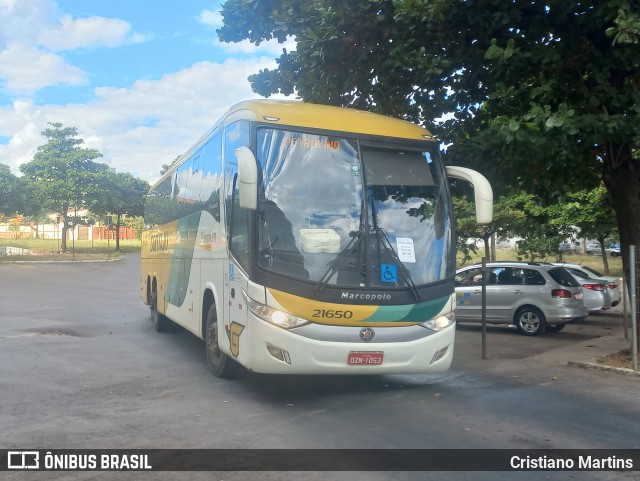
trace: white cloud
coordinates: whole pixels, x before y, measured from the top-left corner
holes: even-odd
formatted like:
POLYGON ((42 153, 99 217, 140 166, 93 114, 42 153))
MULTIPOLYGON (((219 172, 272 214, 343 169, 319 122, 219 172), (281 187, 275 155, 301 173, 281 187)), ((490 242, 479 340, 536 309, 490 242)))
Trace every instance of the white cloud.
POLYGON ((261 42, 260 45, 254 45, 248 40, 244 40, 240 42, 221 42, 216 38, 213 42, 216 47, 228 54, 237 54, 258 55, 256 54, 275 56, 279 56, 283 53, 283 49, 285 49, 289 52, 296 50, 296 43, 291 38, 284 43, 278 43, 278 41, 274 39, 265 42, 261 42))
POLYGON ((0 0, 0 50, 4 49, 7 43, 24 43, 32 45, 35 43, 38 32, 43 32, 55 26, 59 14, 57 10, 57 6, 55 2, 51 0, 31 0, 27 1, 21 0, 0 0))
POLYGON ((44 87, 63 84, 72 85, 82 85, 86 83, 87 74, 55 52, 88 47, 113 47, 119 45, 144 41, 144 37, 132 31, 131 25, 123 20, 100 17, 94 17, 74 19, 67 15, 61 15, 54 0, 30 0, 26 1, 0 0, 0 80, 5 91, 23 94, 32 93, 44 87))
MULTIPOLYGON (((0 0, 0 89, 12 99, 9 104, 0 105, 0 147, 0 163, 8 165, 18 174, 20 165, 31 160, 38 147, 47 141, 41 134, 49 122, 59 122, 68 127, 76 127, 86 147, 98 149, 104 156, 100 160, 122 172, 130 172, 149 181, 157 179, 162 164, 169 163, 188 148, 232 105, 239 100, 257 97, 251 90, 247 77, 261 69, 277 67, 272 54, 281 52, 283 46, 268 41, 257 47, 245 41, 235 45, 213 41, 224 53, 241 52, 241 59, 198 63, 155 80, 138 80, 126 89, 105 86, 94 89, 92 100, 61 105, 47 104, 41 105, 27 96, 48 85, 86 85, 88 74, 67 62, 58 52, 79 48, 119 45, 143 40, 127 22, 100 17, 77 18, 61 15, 54 0, 0 0)), ((209 26, 221 26, 220 12, 203 11, 199 20, 209 26)))
MULTIPOLYGON (((238 42, 221 42, 214 32, 213 44, 227 54, 269 55, 272 56, 278 56, 283 53, 283 48, 290 52, 296 49, 296 44, 292 37, 289 37, 286 42, 280 43, 275 39, 263 42, 258 45, 253 44, 249 40, 245 40, 238 42)), ((219 28, 223 26, 223 18, 221 12, 216 10, 203 10, 198 17, 198 21, 203 24, 214 29, 219 28)))
POLYGON ((203 62, 156 80, 138 80, 129 89, 104 87, 95 90, 95 99, 85 104, 52 105, 36 107, 29 101, 14 102, 12 106, 0 109, 0 134, 12 137, 7 145, 0 145, 0 163, 11 165, 13 172, 18 172, 18 165, 30 161, 38 145, 44 144, 46 139, 39 135, 48 122, 60 122, 65 126, 76 127, 86 147, 98 149, 105 157, 98 159, 123 172, 129 172, 151 181, 157 179, 162 164, 169 163, 177 156, 183 153, 232 105, 240 100, 257 97, 251 90, 246 77, 262 68, 275 68, 274 60, 266 58, 245 60, 228 59, 222 63, 203 62))
POLYGON ((200 15, 198 19, 202 24, 215 28, 222 27, 223 23, 223 19, 222 15, 220 11, 212 10, 203 10, 200 15))
POLYGON ((113 47, 124 44, 140 42, 145 40, 144 36, 133 33, 130 23, 118 19, 99 17, 82 18, 74 20, 69 15, 65 15, 60 18, 59 26, 41 33, 38 38, 40 45, 54 51, 59 51, 85 47, 98 47, 102 46, 113 47))
POLYGON ((11 43, 0 54, 0 78, 5 78, 4 88, 14 92, 31 92, 46 86, 61 84, 81 85, 86 82, 86 75, 82 70, 69 64, 59 55, 41 50, 21 43, 11 43))

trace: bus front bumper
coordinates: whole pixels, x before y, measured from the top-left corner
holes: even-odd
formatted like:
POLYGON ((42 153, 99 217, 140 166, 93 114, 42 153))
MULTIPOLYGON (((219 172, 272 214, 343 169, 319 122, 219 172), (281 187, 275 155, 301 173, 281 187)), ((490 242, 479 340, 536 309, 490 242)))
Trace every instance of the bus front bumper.
POLYGON ((317 340, 302 336, 270 324, 250 314, 247 327, 238 340, 238 353, 237 360, 249 370, 260 373, 281 374, 342 374, 342 375, 439 373, 448 370, 452 362, 455 336, 455 324, 441 331, 435 332, 422 338, 405 342, 330 342, 317 340))

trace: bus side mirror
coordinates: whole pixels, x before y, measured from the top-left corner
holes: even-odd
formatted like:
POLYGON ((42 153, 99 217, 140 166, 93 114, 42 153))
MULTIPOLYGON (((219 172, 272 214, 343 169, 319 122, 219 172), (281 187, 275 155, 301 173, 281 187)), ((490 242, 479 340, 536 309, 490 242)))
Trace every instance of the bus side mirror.
POLYGON ((258 169, 256 159, 251 150, 244 146, 236 149, 235 154, 238 164, 238 177, 239 203, 240 207, 253 210, 257 210, 257 193, 258 169))
POLYGON ((493 194, 491 186, 487 179, 480 173, 471 169, 457 166, 446 166, 446 172, 449 177, 463 180, 469 183, 473 186, 474 190, 476 213, 476 220, 478 224, 488 224, 492 221, 493 215, 493 194))

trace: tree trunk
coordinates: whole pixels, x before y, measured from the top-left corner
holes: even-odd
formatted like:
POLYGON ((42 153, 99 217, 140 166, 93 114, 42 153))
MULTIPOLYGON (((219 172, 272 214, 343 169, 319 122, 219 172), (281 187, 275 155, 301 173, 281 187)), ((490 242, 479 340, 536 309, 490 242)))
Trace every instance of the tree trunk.
MULTIPOLYGON (((623 264, 623 275, 625 279, 625 286, 630 286, 629 246, 636 245, 636 251, 640 245, 640 197, 638 169, 640 163, 632 158, 630 145, 611 145, 604 157, 605 163, 603 179, 611 198, 617 221, 620 237, 620 241, 623 264)), ((636 285, 639 285, 640 275, 636 274, 636 285)), ((640 329, 637 334, 640 342, 640 329)))
POLYGON ((494 231, 491 236, 491 259, 492 261, 496 261, 497 259, 496 246, 496 234, 494 231))
POLYGON ((60 250, 61 254, 65 254, 67 249, 67 234, 69 227, 66 218, 64 218, 63 223, 63 225, 61 235, 61 239, 60 250))
POLYGON ((485 234, 483 237, 485 256, 486 259, 491 260, 490 253, 490 234, 485 234))
POLYGON ((605 248, 605 237, 601 237, 597 239, 601 247, 601 255, 603 262, 603 266, 604 274, 608 276, 609 274, 609 268, 607 254, 605 248))
POLYGON ((119 242, 120 238, 120 231, 119 231, 121 223, 121 214, 119 213, 117 214, 116 229, 116 252, 120 252, 120 246, 119 242))

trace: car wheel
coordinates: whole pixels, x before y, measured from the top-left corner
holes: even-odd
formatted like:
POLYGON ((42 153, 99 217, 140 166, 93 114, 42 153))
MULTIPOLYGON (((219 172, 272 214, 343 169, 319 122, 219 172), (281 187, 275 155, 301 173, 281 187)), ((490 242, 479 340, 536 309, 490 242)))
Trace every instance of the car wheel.
POLYGON ((532 306, 526 306, 519 309, 516 313, 514 320, 515 325, 522 334, 530 336, 540 335, 544 331, 546 322, 543 313, 538 309, 532 306))
POLYGON ((167 330, 169 324, 169 320, 163 315, 158 312, 157 302, 157 291, 153 291, 150 296, 150 316, 156 332, 163 332, 167 330))
POLYGON ((219 331, 219 326, 217 320, 217 315, 215 305, 212 305, 208 312, 206 322, 205 341, 206 357, 209 370, 217 377, 226 378, 231 378, 236 376, 239 372, 239 365, 232 359, 220 350, 218 341, 219 331))
POLYGON ((546 324, 545 330, 549 332, 558 332, 562 330, 566 327, 566 323, 560 323, 562 324, 550 325, 546 324))

